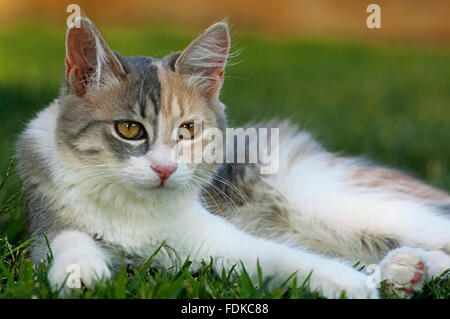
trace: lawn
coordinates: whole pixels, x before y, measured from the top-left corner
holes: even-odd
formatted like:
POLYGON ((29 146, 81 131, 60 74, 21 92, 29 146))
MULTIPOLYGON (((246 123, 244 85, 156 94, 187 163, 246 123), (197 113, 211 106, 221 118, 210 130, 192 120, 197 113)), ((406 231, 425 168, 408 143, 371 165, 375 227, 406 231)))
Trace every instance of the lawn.
MULTIPOLYGON (((234 49, 242 49, 242 53, 232 61, 227 73, 222 98, 227 106, 231 127, 247 122, 275 117, 288 118, 309 130, 328 148, 349 155, 362 155, 384 164, 400 168, 438 187, 450 191, 450 49, 409 45, 377 44, 339 39, 297 38, 279 38, 247 33, 236 33, 234 37, 234 49)), ((32 266, 26 254, 28 244, 24 228, 20 182, 15 174, 12 156, 16 137, 30 118, 57 96, 63 74, 64 50, 64 27, 38 24, 27 24, 0 30, 0 298, 49 298, 57 295, 49 289, 45 273, 47 268, 45 263, 39 270, 32 266)), ((153 269, 149 260, 136 273, 124 268, 114 281, 101 284, 96 290, 79 292, 75 297, 96 298, 298 298, 317 298, 317 294, 309 291, 306 284, 298 288, 268 290, 266 278, 261 277, 258 283, 252 283, 244 273, 232 280, 228 273, 214 273, 206 262, 202 272, 193 276, 187 271, 189 263, 176 275, 165 269, 153 269)), ((126 55, 148 55, 160 57, 174 50, 182 49, 197 34, 193 31, 161 27, 133 29, 106 29, 104 34, 111 46, 126 55)), ((450 298, 449 280, 436 280, 428 284, 426 291, 416 298, 450 298)))

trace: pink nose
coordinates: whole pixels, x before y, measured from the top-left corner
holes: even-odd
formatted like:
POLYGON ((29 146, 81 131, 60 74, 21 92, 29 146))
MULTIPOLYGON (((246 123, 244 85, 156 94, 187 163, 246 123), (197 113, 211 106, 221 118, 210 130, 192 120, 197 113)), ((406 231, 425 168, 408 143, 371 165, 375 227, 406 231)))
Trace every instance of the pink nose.
POLYGON ((152 169, 156 172, 160 179, 162 185, 170 176, 177 168, 177 166, 171 166, 155 165, 151 165, 152 169))

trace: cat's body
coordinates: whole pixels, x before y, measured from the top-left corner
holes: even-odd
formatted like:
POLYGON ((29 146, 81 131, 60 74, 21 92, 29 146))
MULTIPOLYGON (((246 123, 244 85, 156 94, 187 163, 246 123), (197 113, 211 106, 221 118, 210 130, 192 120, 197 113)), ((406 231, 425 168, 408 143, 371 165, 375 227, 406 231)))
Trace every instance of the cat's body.
POLYGON ((448 221, 442 221, 442 218, 450 219, 448 212, 449 195, 393 169, 374 165, 366 160, 355 158, 346 158, 327 152, 306 132, 298 131, 296 127, 287 122, 267 123, 266 127, 276 126, 280 128, 280 166, 278 174, 260 175, 258 169, 248 165, 226 165, 217 172, 219 176, 213 188, 208 188, 203 193, 205 199, 219 187, 227 196, 218 193, 213 200, 207 200, 209 209, 227 219, 240 228, 252 234, 318 252, 328 256, 341 258, 351 261, 360 261, 365 264, 379 263, 389 250, 403 246, 414 246, 419 245, 425 248, 449 250, 449 244, 444 244, 449 231, 448 221), (222 184, 223 178, 231 182, 222 184))
POLYGON ((22 135, 18 145, 19 170, 24 181, 27 219, 31 235, 41 237, 32 245, 31 258, 36 264, 49 253, 41 233, 47 234, 54 258, 48 275, 54 287, 63 284, 69 265, 80 265, 82 282, 89 287, 101 276, 111 277, 111 270, 126 264, 137 266, 165 242, 155 259, 158 266, 179 266, 189 256, 195 268, 213 256, 217 270, 243 262, 251 275, 256 277, 256 262, 258 258, 265 274, 275 276, 274 285, 296 271, 302 280, 313 270, 309 285, 314 289, 319 289, 328 297, 338 297, 343 289, 352 298, 377 297, 376 289, 368 285, 367 277, 350 266, 356 262, 381 264, 382 276, 398 290, 408 293, 420 289, 424 281, 450 267, 450 240, 449 195, 392 170, 371 165, 360 160, 343 158, 327 152, 307 134, 284 122, 261 125, 280 128, 280 157, 278 174, 261 175, 256 164, 195 164, 171 163, 169 148, 183 140, 171 141, 172 129, 182 125, 189 116, 201 120, 205 127, 225 128, 224 106, 218 100, 229 43, 226 24, 215 24, 181 53, 171 55, 161 60, 142 57, 125 58, 110 51, 100 34, 88 20, 82 19, 81 29, 72 28, 68 31, 66 69, 67 83, 59 98, 33 120, 22 135), (125 139, 121 132, 133 134, 132 125, 124 120, 139 124, 141 135, 125 139))

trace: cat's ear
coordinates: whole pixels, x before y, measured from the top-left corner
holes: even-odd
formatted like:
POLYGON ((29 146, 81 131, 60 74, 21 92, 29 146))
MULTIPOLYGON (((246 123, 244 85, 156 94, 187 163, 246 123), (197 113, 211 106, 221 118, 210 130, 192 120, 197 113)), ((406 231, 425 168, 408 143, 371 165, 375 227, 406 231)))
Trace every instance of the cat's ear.
POLYGON ((65 64, 66 66, 65 75, 70 85, 78 96, 84 96, 89 88, 100 88, 110 86, 116 84, 119 79, 125 75, 123 67, 102 36, 100 32, 90 20, 84 17, 81 17, 76 19, 68 29, 66 37, 66 55, 65 64))
POLYGON ((227 24, 223 22, 219 22, 212 25, 202 34, 195 39, 180 55, 175 64, 175 71, 187 76, 189 81, 191 81, 201 89, 208 98, 212 99, 217 97, 223 83, 225 67, 230 49, 230 38, 227 24))

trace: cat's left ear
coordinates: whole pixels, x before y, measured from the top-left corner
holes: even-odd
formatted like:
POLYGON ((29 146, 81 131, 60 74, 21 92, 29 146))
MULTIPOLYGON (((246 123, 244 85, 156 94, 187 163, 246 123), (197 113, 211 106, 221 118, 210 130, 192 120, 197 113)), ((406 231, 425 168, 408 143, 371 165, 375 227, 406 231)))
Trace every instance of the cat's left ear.
POLYGON ((125 75, 124 69, 118 59, 110 48, 97 28, 87 17, 78 17, 67 31, 66 40, 66 70, 65 74, 68 82, 78 96, 82 97, 91 89, 98 89, 116 84, 118 80, 125 75))
POLYGON ((230 49, 230 38, 227 24, 223 22, 219 22, 212 25, 202 34, 195 39, 180 55, 175 64, 175 71, 187 76, 189 81, 201 89, 206 96, 210 99, 217 98, 223 83, 225 67, 230 49))

